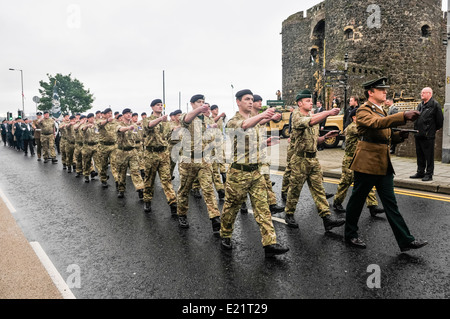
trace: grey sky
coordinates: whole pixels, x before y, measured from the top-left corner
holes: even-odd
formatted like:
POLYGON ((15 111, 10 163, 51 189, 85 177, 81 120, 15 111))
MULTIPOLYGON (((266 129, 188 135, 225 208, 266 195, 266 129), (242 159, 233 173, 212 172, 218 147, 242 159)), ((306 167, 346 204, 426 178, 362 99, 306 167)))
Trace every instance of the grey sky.
POLYGON ((318 0, 291 0, 275 1, 239 0, 219 1, 193 0, 189 1, 173 0, 158 1, 116 0, 57 0, 18 0, 14 1, 2 1, 0 5, 0 33, 2 46, 0 52, 0 116, 9 111, 16 113, 21 106, 20 72, 9 71, 9 67, 24 70, 25 113, 36 111, 33 96, 39 95, 39 80, 47 80, 46 74, 71 74, 89 88, 95 97, 93 110, 102 110, 109 106, 120 111, 127 106, 138 112, 149 111, 151 99, 162 98, 163 87, 163 69, 166 77, 166 105, 169 112, 179 107, 179 92, 181 92, 181 107, 184 112, 191 96, 200 93, 205 94, 208 102, 217 105, 230 116, 235 108, 231 85, 234 84, 234 94, 238 89, 249 88, 266 99, 275 99, 275 91, 281 89, 282 65, 280 32, 283 20, 292 14, 305 10, 322 1, 318 0))

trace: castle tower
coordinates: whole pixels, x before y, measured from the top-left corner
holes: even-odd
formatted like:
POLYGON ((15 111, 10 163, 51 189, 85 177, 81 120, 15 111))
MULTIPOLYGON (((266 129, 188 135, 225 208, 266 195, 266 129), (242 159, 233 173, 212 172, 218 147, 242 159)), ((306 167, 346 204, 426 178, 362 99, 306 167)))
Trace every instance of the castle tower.
POLYGON ((402 95, 419 99, 422 88, 428 86, 433 88, 437 100, 443 104, 445 85, 445 47, 442 43, 443 35, 446 31, 445 22, 440 0, 404 1, 400 0, 366 1, 340 0, 327 0, 307 10, 306 14, 299 12, 287 18, 282 25, 283 98, 290 104, 295 104, 295 96, 300 89, 308 88, 312 91, 329 106, 334 95, 343 100, 343 84, 338 82, 339 76, 325 77, 323 70, 344 70, 344 54, 349 53, 348 75, 349 79, 348 96, 353 95, 363 97, 362 83, 381 76, 389 77, 391 87, 387 95, 402 95))

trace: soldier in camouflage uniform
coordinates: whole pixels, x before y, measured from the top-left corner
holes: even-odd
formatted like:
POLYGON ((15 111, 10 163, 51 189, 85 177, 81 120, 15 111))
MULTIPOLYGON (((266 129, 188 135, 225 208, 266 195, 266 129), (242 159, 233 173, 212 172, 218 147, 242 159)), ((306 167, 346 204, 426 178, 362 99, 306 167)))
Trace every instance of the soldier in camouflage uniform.
POLYGON ((288 146, 286 160, 286 168, 283 174, 282 184, 281 191, 281 197, 285 202, 287 198, 287 194, 289 186, 289 182, 291 171, 291 167, 290 163, 293 153, 294 155, 295 135, 291 128, 291 122, 293 114, 297 109, 298 108, 292 107, 291 107, 290 111, 291 113, 289 123, 289 133, 290 135, 288 139, 288 146))
POLYGON ((217 237, 220 229, 220 213, 218 209, 217 202, 212 184, 212 168, 211 164, 204 155, 205 148, 213 141, 213 131, 207 127, 206 116, 203 114, 209 110, 208 106, 204 104, 204 95, 195 95, 190 100, 193 110, 186 114, 183 114, 180 119, 182 134, 182 155, 179 163, 180 183, 177 199, 177 211, 180 228, 188 228, 189 224, 187 218, 189 203, 189 192, 193 184, 195 179, 198 179, 203 192, 209 216, 214 233, 217 237))
POLYGON ((138 121, 139 114, 137 113, 133 113, 132 116, 132 121, 138 128, 137 134, 135 142, 136 142, 136 149, 138 154, 139 160, 139 167, 142 178, 145 179, 145 165, 144 144, 144 134, 145 136, 143 125, 143 121, 138 121))
POLYGON ((99 136, 98 129, 95 123, 95 114, 91 113, 87 115, 87 121, 81 128, 83 135, 83 140, 82 159, 83 173, 86 183, 90 183, 90 175, 94 177, 91 170, 93 161, 97 158, 97 152, 98 148, 99 136))
POLYGON ((63 166, 63 171, 67 169, 66 157, 67 158, 66 150, 67 144, 67 133, 65 129, 65 125, 69 123, 69 114, 64 114, 63 117, 63 121, 60 123, 59 127, 60 137, 60 148, 61 158, 63 166))
MULTIPOLYGON (((107 172, 108 166, 111 162, 112 154, 116 149, 116 137, 117 139, 116 129, 117 123, 116 125, 115 119, 112 115, 112 111, 109 107, 103 111, 103 115, 102 119, 98 122, 99 138, 99 144, 98 151, 99 165, 100 177, 103 189, 108 187, 107 181, 109 177, 107 172)), ((117 173, 115 173, 115 166, 111 165, 111 170, 114 178, 117 182, 117 173)))
MULTIPOLYGON (((258 123, 265 119, 271 119, 274 115, 274 109, 271 108, 260 114, 252 117, 251 113, 253 101, 253 93, 249 90, 241 90, 236 95, 236 99, 239 109, 235 116, 227 123, 227 134, 232 144, 232 163, 227 175, 226 188, 226 195, 222 215, 220 235, 222 239, 220 244, 224 249, 231 250, 232 248, 231 239, 237 214, 243 202, 249 194, 255 215, 255 219, 259 226, 262 239, 262 243, 267 257, 286 253, 289 249, 278 244, 269 206, 267 202, 267 189, 266 182, 259 170, 260 168, 259 159, 260 140, 258 123)), ((271 146, 271 139, 267 140, 267 146, 271 146)))
POLYGON ((325 230, 328 231, 335 227, 344 225, 345 219, 337 219, 331 215, 323 184, 323 173, 319 162, 316 156, 317 150, 317 145, 323 143, 325 139, 337 136, 338 132, 328 132, 324 137, 319 137, 319 124, 331 115, 337 115, 340 110, 336 108, 313 115, 311 114, 312 106, 312 96, 310 90, 304 90, 298 94, 296 98, 299 108, 298 112, 293 112, 292 123, 292 128, 297 134, 294 153, 291 159, 291 172, 289 188, 287 196, 285 221, 289 227, 298 228, 294 216, 302 188, 306 180, 312 196, 318 210, 319 215, 323 220, 325 230))
MULTIPOLYGON (((267 148, 260 149, 260 171, 264 178, 266 182, 268 198, 268 202, 270 210, 272 214, 280 213, 284 211, 285 207, 277 205, 277 199, 272 186, 272 182, 270 178, 270 164, 269 159, 267 155, 267 148)), ((254 95, 254 99, 253 103, 251 116, 257 116, 260 112, 262 105, 262 97, 258 95, 254 95)), ((270 120, 275 120, 277 121, 281 119, 281 113, 276 113, 272 119, 268 120, 264 120, 259 123, 261 131, 260 134, 266 134, 264 127, 266 123, 270 122, 270 120)))
POLYGON ((217 125, 218 133, 216 137, 216 142, 217 144, 216 149, 218 153, 216 157, 218 160, 213 163, 213 169, 214 173, 219 172, 222 178, 223 185, 226 181, 225 151, 223 134, 224 130, 224 121, 227 115, 224 113, 219 114, 219 109, 217 105, 212 105, 210 109, 211 111, 211 117, 217 125))
POLYGON ((82 115, 81 115, 78 122, 74 125, 75 145, 74 153, 74 157, 76 164, 76 177, 78 178, 82 176, 83 174, 82 157, 83 141, 83 137, 82 130, 79 128, 84 125, 86 121, 86 116, 82 115))
MULTIPOLYGON (((345 130, 345 152, 342 165, 342 172, 340 181, 334 198, 333 207, 337 213, 345 213, 345 210, 342 205, 349 188, 352 184, 354 179, 354 174, 350 167, 359 138, 356 122, 356 113, 357 109, 355 108, 350 114, 349 116, 352 121, 345 130)), ((374 189, 372 189, 368 195, 366 202, 367 206, 369 209, 371 216, 375 216, 379 214, 384 213, 383 209, 378 208, 378 203, 374 189)))
POLYGON ((145 142, 145 176, 144 183, 145 187, 144 192, 144 212, 151 212, 151 202, 153 198, 156 174, 158 173, 160 178, 161 184, 173 216, 176 216, 177 210, 177 198, 171 181, 170 166, 169 140, 171 132, 169 124, 167 121, 167 115, 162 116, 163 106, 161 99, 157 99, 151 102, 152 111, 152 115, 144 120, 143 125, 146 137, 145 142))
POLYGON ((44 159, 44 163, 47 163, 51 157, 52 163, 57 163, 55 145, 55 123, 53 119, 49 117, 50 115, 48 111, 44 111, 44 118, 43 118, 37 122, 40 124, 41 130, 41 137, 42 151, 44 159))
POLYGON ((72 169, 74 161, 75 139, 75 135, 74 126, 76 123, 76 118, 75 116, 71 116, 69 117, 69 121, 68 123, 64 123, 60 126, 60 130, 64 130, 64 132, 66 139, 65 154, 66 154, 65 158, 65 162, 67 167, 67 171, 69 174, 72 173, 72 169))
POLYGON ((171 135, 170 133, 169 149, 170 159, 171 165, 170 172, 172 180, 174 179, 174 170, 178 161, 180 154, 181 143, 180 134, 180 117, 182 113, 181 110, 177 110, 172 112, 170 117, 171 117, 170 125, 171 135), (172 152, 174 149, 176 153, 172 154, 172 152))
POLYGON ((132 112, 128 107, 122 111, 123 117, 122 121, 118 124, 116 129, 117 133, 117 148, 116 159, 117 163, 119 180, 118 185, 118 198, 123 198, 125 193, 126 185, 127 170, 130 169, 131 178, 140 199, 143 199, 143 195, 144 183, 139 168, 139 160, 135 142, 137 137, 138 130, 138 126, 132 123, 131 118, 132 112))

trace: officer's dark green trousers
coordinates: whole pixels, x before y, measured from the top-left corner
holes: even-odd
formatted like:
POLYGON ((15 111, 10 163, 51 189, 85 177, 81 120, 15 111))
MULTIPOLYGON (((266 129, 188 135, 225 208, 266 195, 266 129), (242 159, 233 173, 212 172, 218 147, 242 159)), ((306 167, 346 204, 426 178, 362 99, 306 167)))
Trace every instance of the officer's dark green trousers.
POLYGON ((394 191, 394 177, 393 173, 386 175, 371 175, 358 172, 354 172, 354 186, 353 191, 346 208, 345 239, 358 238, 358 221, 365 203, 367 196, 372 188, 375 186, 379 197, 383 205, 387 219, 393 231, 396 240, 400 248, 404 247, 416 239, 411 234, 402 216, 399 211, 394 191))

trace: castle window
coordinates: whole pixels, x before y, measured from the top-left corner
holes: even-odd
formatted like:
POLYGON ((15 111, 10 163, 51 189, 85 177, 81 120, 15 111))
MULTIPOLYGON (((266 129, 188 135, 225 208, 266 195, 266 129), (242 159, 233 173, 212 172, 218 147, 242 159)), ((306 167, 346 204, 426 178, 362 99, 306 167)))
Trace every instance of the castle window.
POLYGON ((423 27, 422 25, 421 31, 422 37, 427 38, 431 37, 431 29, 429 25, 424 25, 423 27))
POLYGON ((349 40, 353 40, 354 38, 354 34, 353 29, 350 28, 344 31, 345 37, 345 39, 349 40))

